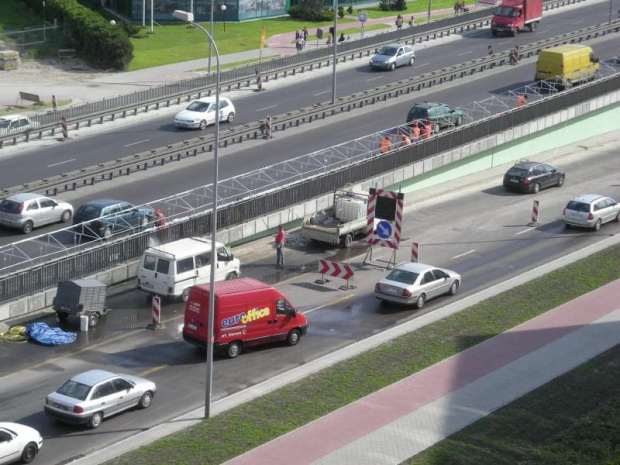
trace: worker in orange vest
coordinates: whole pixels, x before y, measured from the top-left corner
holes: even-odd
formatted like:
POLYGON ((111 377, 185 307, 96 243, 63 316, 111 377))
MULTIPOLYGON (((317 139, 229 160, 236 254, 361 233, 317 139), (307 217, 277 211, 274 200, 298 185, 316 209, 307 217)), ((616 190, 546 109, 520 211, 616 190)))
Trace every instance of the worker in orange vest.
POLYGON ((516 108, 520 108, 524 106, 527 102, 527 96, 526 94, 522 94, 517 98, 515 106, 516 108))
POLYGON ((380 154, 384 154, 390 151, 391 149, 391 144, 390 139, 388 135, 385 135, 380 144, 380 154))
POLYGON ((420 140, 420 128, 417 121, 414 121, 413 126, 411 132, 411 137, 414 142, 416 142, 420 140))
POLYGON ((402 146, 407 146, 411 145, 411 142, 408 136, 403 132, 402 131, 399 135, 401 139, 401 142, 402 146))
POLYGON ((432 128, 430 120, 427 119, 424 123, 424 125, 422 129, 422 139, 425 140, 430 139, 430 138, 432 134, 432 128))

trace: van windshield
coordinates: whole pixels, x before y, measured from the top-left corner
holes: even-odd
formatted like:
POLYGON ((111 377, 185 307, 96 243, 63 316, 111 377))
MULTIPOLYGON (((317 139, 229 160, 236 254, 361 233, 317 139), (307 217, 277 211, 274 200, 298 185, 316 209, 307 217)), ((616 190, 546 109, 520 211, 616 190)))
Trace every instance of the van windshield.
POLYGON ((510 7, 498 7, 493 10, 493 14, 496 16, 512 18, 517 17, 518 13, 518 10, 514 8, 510 7))

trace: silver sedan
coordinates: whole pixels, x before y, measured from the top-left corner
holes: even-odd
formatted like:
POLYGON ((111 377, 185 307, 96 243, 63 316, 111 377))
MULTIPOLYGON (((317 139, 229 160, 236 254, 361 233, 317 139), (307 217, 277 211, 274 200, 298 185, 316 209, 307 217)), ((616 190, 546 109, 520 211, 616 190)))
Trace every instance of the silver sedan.
POLYGON ((54 392, 46 397, 44 409, 48 416, 64 422, 78 424, 86 424, 91 428, 97 428, 105 418, 134 407, 144 409, 150 406, 156 391, 156 384, 150 381, 133 375, 121 375, 102 370, 92 370, 73 377, 67 381, 54 392))
POLYGON ((415 53, 413 47, 405 44, 400 44, 396 43, 385 46, 370 60, 370 65, 372 69, 385 69, 393 71, 396 67, 406 65, 412 66, 415 61, 415 53))
POLYGON ((446 294, 455 295, 461 283, 461 276, 456 272, 419 263, 407 263, 398 266, 389 272, 386 277, 375 285, 375 297, 383 301, 405 304, 414 304, 419 309, 429 300, 438 296, 446 294))

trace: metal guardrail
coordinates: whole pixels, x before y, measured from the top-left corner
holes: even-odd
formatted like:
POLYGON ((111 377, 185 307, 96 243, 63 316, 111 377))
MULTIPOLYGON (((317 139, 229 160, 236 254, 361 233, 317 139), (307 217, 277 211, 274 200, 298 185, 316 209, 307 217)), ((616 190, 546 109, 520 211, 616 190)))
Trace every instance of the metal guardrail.
MULTIPOLYGON (((6 144, 14 144, 40 138, 48 134, 52 136, 61 131, 60 125, 64 117, 70 130, 77 130, 82 125, 90 126, 94 123, 101 123, 136 114, 140 111, 154 110, 197 97, 212 94, 215 86, 215 75, 208 75, 202 77, 181 81, 98 101, 50 112, 32 117, 32 130, 25 132, 6 135, 0 135, 0 149, 6 144)), ((337 58, 338 62, 370 55, 378 46, 397 41, 409 43, 422 42, 482 27, 490 23, 491 9, 483 9, 455 17, 386 33, 337 45, 340 51, 337 58)), ((254 83, 256 70, 260 71, 264 82, 300 72, 331 64, 331 47, 326 47, 221 72, 222 88, 230 90, 244 86, 249 87, 254 83)), ((581 2, 586 0, 545 0, 544 5, 545 11, 581 2)))
MULTIPOLYGON (((282 131, 286 129, 373 104, 459 78, 491 68, 509 63, 511 50, 498 53, 424 74, 355 94, 340 98, 336 104, 325 103, 272 117, 272 132, 282 131)), ((0 190, 0 199, 9 195, 20 192, 44 192, 49 196, 54 196, 61 192, 76 189, 136 172, 145 171, 152 167, 161 166, 173 161, 177 161, 213 150, 214 136, 201 136, 193 139, 110 161, 36 181, 0 190)), ((551 38, 546 39, 523 46, 520 50, 520 57, 529 57, 538 53, 543 49, 561 44, 579 42, 620 30, 620 20, 616 20, 609 24, 592 26, 551 38)), ((221 130, 220 137, 221 146, 252 140, 262 137, 262 125, 260 121, 255 123, 221 130)))
MULTIPOLYGON (((262 180, 261 190, 240 199, 233 180, 228 180, 230 185, 222 191, 218 208, 218 225, 223 228, 239 225, 248 219, 264 216, 272 212, 295 205, 332 191, 333 187, 360 182, 474 141, 545 116, 566 108, 618 90, 620 86, 620 73, 555 95, 529 104, 522 108, 491 116, 480 121, 436 136, 418 144, 402 147, 387 154, 360 158, 355 163, 342 163, 340 168, 317 173, 313 176, 302 176, 298 181, 290 183, 293 167, 288 167, 289 175, 262 180)), ((60 281, 89 275, 140 257, 144 250, 152 243, 163 243, 194 235, 207 235, 210 231, 210 206, 206 205, 201 212, 170 224, 163 229, 152 228, 122 240, 111 241, 75 251, 60 252, 53 260, 37 263, 27 269, 0 277, 0 304, 54 286, 60 281)), ((282 162, 282 173, 287 174, 287 162, 282 162)), ((186 197, 183 201, 191 203, 192 197, 186 197)))

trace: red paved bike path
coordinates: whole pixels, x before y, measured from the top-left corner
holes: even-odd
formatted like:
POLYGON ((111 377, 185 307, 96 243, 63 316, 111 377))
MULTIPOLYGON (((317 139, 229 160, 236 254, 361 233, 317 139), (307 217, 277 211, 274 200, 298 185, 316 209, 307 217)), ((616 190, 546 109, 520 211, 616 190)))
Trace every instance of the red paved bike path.
MULTIPOLYGON (((246 465, 307 464, 322 458, 363 437, 382 428, 423 407, 485 376, 574 332, 619 309, 620 279, 546 313, 379 391, 230 461, 225 465, 246 465)), ((436 418, 437 423, 446 420, 442 418, 436 418)))

